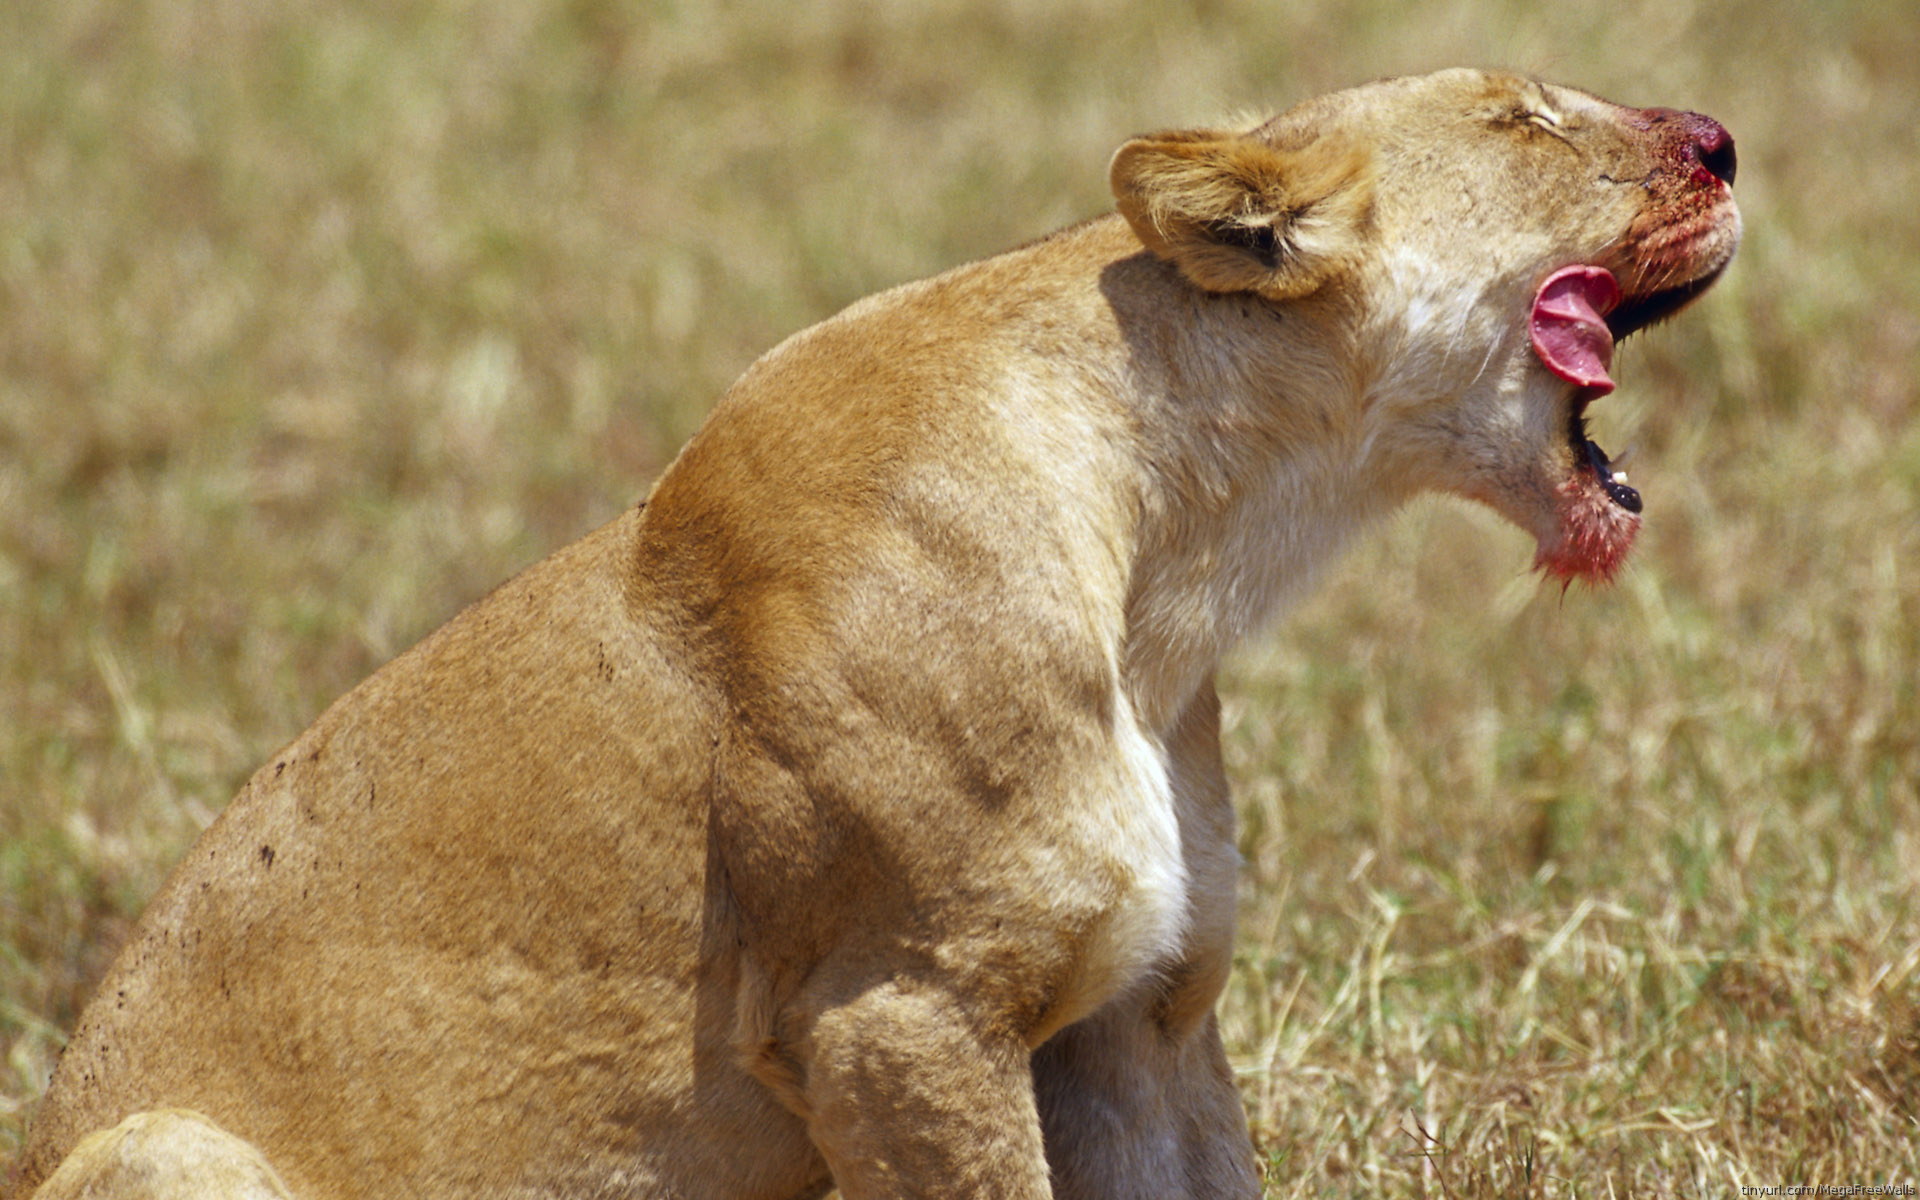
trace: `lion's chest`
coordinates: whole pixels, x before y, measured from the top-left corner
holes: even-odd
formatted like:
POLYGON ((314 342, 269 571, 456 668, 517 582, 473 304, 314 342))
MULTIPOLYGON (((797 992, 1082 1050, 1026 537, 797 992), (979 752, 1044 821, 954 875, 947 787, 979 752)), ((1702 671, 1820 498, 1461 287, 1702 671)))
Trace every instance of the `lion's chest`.
POLYGON ((1097 885, 1103 901, 1086 921, 1079 952, 1038 1039, 1087 1015, 1180 957, 1195 900, 1188 858, 1192 848, 1184 845, 1173 773, 1164 747, 1130 721, 1122 723, 1103 787, 1090 789, 1070 846, 1056 847, 1047 856, 1079 876, 1046 884, 1056 896, 1084 895, 1097 885))

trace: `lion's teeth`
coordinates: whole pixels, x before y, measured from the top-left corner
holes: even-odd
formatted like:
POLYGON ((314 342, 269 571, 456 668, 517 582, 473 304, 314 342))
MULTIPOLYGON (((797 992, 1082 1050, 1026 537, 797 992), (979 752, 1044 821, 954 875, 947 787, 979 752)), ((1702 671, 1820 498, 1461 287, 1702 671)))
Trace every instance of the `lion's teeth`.
POLYGON ((1626 472, 1622 471, 1614 471, 1612 474, 1612 480, 1617 484, 1626 485, 1629 481, 1626 472))

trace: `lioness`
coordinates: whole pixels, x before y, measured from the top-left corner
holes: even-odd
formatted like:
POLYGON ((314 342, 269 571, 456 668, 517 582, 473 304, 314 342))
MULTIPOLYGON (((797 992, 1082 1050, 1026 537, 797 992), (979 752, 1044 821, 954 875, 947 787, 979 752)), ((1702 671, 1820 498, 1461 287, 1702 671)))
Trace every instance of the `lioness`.
POLYGON ((1607 390, 1613 341, 1699 295, 1726 266, 1738 240, 1732 138, 1699 114, 1630 108, 1509 74, 1460 70, 1374 83, 1304 103, 1254 130, 1161 133, 1124 144, 1110 167, 1119 213, 876 297, 791 338, 751 367, 638 507, 502 586, 335 704, 248 783, 159 894, 82 1018, 35 1124, 17 1196, 799 1198, 924 1196, 1167 1200, 1255 1196, 1257 1174, 1212 1009, 1230 967, 1235 858, 1212 675, 1222 650, 1296 594, 1352 533, 1419 491, 1444 491, 1489 504, 1536 538, 1541 569, 1562 581, 1613 576, 1640 526, 1640 499, 1585 433, 1585 406, 1607 390))

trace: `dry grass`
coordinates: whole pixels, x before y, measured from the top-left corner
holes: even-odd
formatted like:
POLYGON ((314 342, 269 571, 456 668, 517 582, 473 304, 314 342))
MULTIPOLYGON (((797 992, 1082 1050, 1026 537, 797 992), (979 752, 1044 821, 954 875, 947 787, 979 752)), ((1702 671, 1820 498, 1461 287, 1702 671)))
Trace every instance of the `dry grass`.
POLYGON ((1233 664, 1228 746, 1244 805, 1243 955, 1224 1012, 1274 1196, 1733 1196, 1739 1184, 1920 1182, 1920 611, 1919 228, 1920 26, 1905 2, 1318 3, 885 0, 719 6, 569 1, 10 0, 0 8, 0 1157, 8 1157, 87 987, 169 864, 253 767, 335 696, 484 588, 634 499, 723 385, 762 348, 856 296, 1102 209, 1105 156, 1127 133, 1285 101, 1364 77, 1461 61, 1516 66, 1632 101, 1703 108, 1739 135, 1749 240, 1726 284, 1680 323, 1636 340, 1598 417, 1605 445, 1636 441, 1651 522, 1635 567, 1617 589, 1560 596, 1526 576, 1524 537, 1454 506, 1412 512, 1367 545, 1315 603, 1233 664))

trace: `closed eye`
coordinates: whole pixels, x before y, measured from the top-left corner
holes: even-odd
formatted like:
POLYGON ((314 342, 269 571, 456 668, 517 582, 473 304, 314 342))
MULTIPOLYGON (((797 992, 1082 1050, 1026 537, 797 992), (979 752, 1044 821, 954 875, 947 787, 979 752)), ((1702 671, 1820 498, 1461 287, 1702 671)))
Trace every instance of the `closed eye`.
POLYGON ((1541 102, 1530 106, 1519 114, 1521 121, 1564 141, 1569 140, 1569 132, 1565 121, 1559 111, 1541 102))
POLYGON ((1554 106, 1543 93, 1526 93, 1513 98, 1510 107, 1493 118, 1494 123, 1511 127, 1530 126, 1563 141, 1570 142, 1571 125, 1560 109, 1554 106))
POLYGON ((1558 134, 1563 131, 1567 123, 1563 114, 1551 101, 1545 89, 1535 85, 1524 88, 1517 97, 1519 110, 1516 115, 1525 121, 1551 133, 1558 134))

